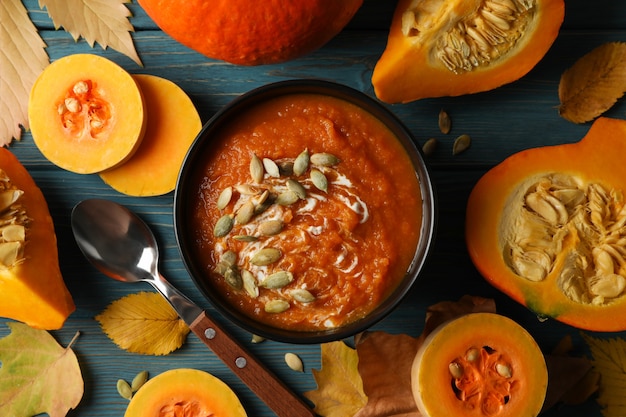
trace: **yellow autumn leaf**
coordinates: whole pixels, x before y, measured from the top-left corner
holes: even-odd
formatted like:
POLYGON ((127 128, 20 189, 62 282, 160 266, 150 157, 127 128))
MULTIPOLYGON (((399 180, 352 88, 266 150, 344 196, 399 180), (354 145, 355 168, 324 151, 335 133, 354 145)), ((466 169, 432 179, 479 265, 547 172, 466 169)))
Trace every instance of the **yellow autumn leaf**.
POLYGON ((142 63, 135 49, 131 34, 134 29, 128 18, 132 15, 124 3, 129 3, 131 0, 39 0, 39 6, 46 9, 56 28, 63 27, 76 41, 82 36, 92 48, 96 42, 101 45, 103 49, 110 47, 115 50, 126 55, 142 67, 142 63))
POLYGON ((367 402, 367 397, 363 390, 363 383, 358 371, 358 356, 356 350, 349 347, 342 341, 321 344, 321 370, 312 370, 318 389, 303 394, 315 404, 314 411, 319 415, 325 417, 353 417, 367 402))
POLYGON ((103 330, 112 341, 121 348, 130 352, 151 355, 165 355, 179 348, 184 342, 186 337, 190 330, 164 298, 159 293, 142 292, 126 296, 113 302, 101 313, 96 318, 103 330))
POLYGON ((604 417, 621 417, 626 416, 626 340, 620 338, 608 339, 602 339, 596 338, 583 334, 583 338, 589 346, 593 357, 592 363, 595 370, 601 374, 599 394, 596 401, 602 406, 602 413, 604 417))
POLYGON ((28 130, 28 117, 27 112, 30 89, 41 72, 49 63, 49 59, 45 50, 46 46, 28 16, 27 11, 20 0, 1 0, 0 5, 0 66, 0 121, 0 147, 9 145, 12 139, 20 140, 21 135, 21 125, 28 130))
POLYGON ((592 120, 611 108, 616 101, 623 96, 626 91, 626 42, 612 42, 601 45, 582 57, 570 68, 563 73, 559 85, 559 98, 561 102, 559 109, 559 114, 566 119, 575 123, 582 123, 592 120))

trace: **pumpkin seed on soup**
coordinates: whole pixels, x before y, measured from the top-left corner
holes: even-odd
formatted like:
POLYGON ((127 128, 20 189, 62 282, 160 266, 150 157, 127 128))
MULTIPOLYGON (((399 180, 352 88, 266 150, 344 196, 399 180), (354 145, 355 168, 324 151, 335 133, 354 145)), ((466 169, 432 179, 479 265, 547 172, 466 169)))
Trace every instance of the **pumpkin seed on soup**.
POLYGON ((297 194, 291 190, 287 190, 278 195, 278 196, 276 200, 276 203, 282 206, 288 206, 292 204, 293 204, 299 200, 299 198, 297 194))
POLYGON ((231 200, 233 193, 233 188, 231 187, 225 187, 227 188, 223 189, 218 198, 217 203, 217 207, 219 210, 223 210, 229 203, 231 200))
POLYGON ((271 300, 266 303, 264 307, 265 312, 270 313, 280 313, 286 311, 290 306, 289 302, 285 300, 279 299, 274 299, 276 300, 271 300))
POLYGON ((292 179, 288 179, 286 183, 287 184, 287 188, 295 194, 298 198, 302 200, 306 199, 306 190, 302 184, 297 181, 292 179))
POLYGON ((275 178, 279 178, 280 176, 280 170, 278 165, 272 159, 268 158, 263 158, 262 162, 265 169, 265 170, 269 176, 275 178))
POLYGON ((293 281, 293 273, 286 271, 278 271, 267 276, 260 284, 262 287, 270 289, 279 289, 284 287, 293 281))
POLYGON ((330 167, 336 165, 340 162, 339 158, 329 153, 315 153, 310 156, 310 163, 314 165, 326 167, 330 167))
POLYGON ((310 158, 308 149, 303 150, 296 158, 294 162, 293 169, 293 173, 297 176, 299 176, 306 172, 309 166, 310 158))
POLYGON ((275 248, 264 248, 255 253, 251 259, 250 258, 250 263, 257 266, 264 266, 269 265, 275 262, 280 258, 282 254, 280 250, 275 248))
POLYGON ((234 223, 234 217, 230 214, 225 214, 217 221, 214 227, 214 237, 221 237, 225 236, 232 230, 234 223))
POLYGON ((283 229, 284 225, 283 220, 268 220, 263 222, 259 224, 258 228, 258 232, 263 235, 268 236, 272 236, 278 234, 283 229))
POLYGON ((328 181, 325 175, 320 171, 316 169, 312 169, 310 172, 310 178, 314 186, 320 190, 326 193, 328 192, 328 181))
POLYGON ((249 170, 250 168, 250 173, 252 178, 255 183, 261 183, 263 180, 265 171, 264 169, 264 165, 259 157, 255 154, 253 154, 251 160, 249 170))

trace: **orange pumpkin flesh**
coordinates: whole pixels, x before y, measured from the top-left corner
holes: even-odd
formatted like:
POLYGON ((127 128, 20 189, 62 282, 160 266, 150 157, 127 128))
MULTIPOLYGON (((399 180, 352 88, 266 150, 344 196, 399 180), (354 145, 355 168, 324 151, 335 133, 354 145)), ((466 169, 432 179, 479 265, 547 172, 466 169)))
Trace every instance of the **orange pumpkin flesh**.
POLYGON ((24 193, 8 208, 0 211, 1 226, 0 231, 2 236, 0 245, 9 244, 15 240, 5 238, 7 228, 12 225, 25 223, 25 241, 17 261, 12 265, 5 265, 5 250, 0 250, 3 254, 0 269, 0 316, 20 321, 34 328, 52 330, 61 328, 69 315, 76 309, 71 295, 66 287, 59 267, 57 243, 54 227, 45 198, 25 168, 9 150, 0 147, 0 168, 6 176, 1 182, 0 192, 3 202, 7 192, 17 189, 24 193), (15 212, 24 214, 16 217, 15 212))
MULTIPOLYGON (((626 165, 623 160, 626 150, 626 121, 606 118, 600 118, 595 121, 581 142, 526 150, 513 155, 486 173, 476 184, 469 197, 466 215, 466 242, 471 259, 486 280, 518 302, 543 316, 551 317, 575 327, 596 331, 626 331, 626 290, 622 287, 626 275, 621 257, 626 250, 623 238, 624 228, 621 224, 626 193, 626 165), (568 215, 553 226, 554 219, 536 214, 559 205, 543 206, 544 201, 555 201, 549 196, 538 200, 534 185, 540 180, 545 182, 547 178, 574 179, 579 188, 586 190, 582 201, 567 207, 568 215), (551 235, 543 234, 544 243, 560 239, 560 247, 552 256, 545 257, 554 244, 543 244, 543 252, 537 249, 538 232, 527 238, 516 233, 528 229, 529 223, 519 223, 528 218, 545 229, 558 231, 551 235), (606 190, 606 195, 600 198, 599 188, 606 190), (527 248, 526 243, 535 244, 535 249, 527 248), (543 264, 546 259, 551 259, 551 264, 543 264), (540 211, 534 212, 532 206, 540 211)), ((581 196, 574 186, 564 186, 552 192, 550 196, 581 196)))
POLYGON ((412 390, 420 413, 425 417, 533 417, 538 415, 543 405, 548 383, 547 367, 543 355, 533 338, 520 326, 509 318, 493 313, 472 313, 444 323, 428 335, 418 351, 412 366, 412 390))
POLYGON ((363 0, 343 0, 339 1, 317 0, 269 0, 261 1, 239 0, 215 0, 210 2, 201 0, 139 0, 140 5, 162 30, 181 43, 209 57, 241 65, 256 65, 276 63, 296 58, 319 48, 341 31, 361 6, 363 0))
POLYGON ((209 373, 193 369, 182 368, 167 371, 156 376, 143 385, 131 399, 124 416, 129 417, 185 416, 192 417, 210 416, 215 417, 247 417, 246 412, 234 392, 223 382, 209 373))
POLYGON ((386 48, 375 67, 372 80, 376 95, 380 100, 391 103, 412 101, 423 98, 462 95, 490 90, 521 78, 537 64, 548 50, 557 36, 564 17, 564 0, 416 0, 401 0, 398 4, 392 20, 386 48), (532 5, 527 11, 523 4, 532 5))
POLYGON ((28 109, 29 122, 34 142, 45 157, 58 166, 69 171, 85 174, 99 172, 117 165, 129 158, 137 148, 144 134, 146 117, 141 92, 130 74, 113 62, 100 56, 88 54, 76 54, 61 58, 49 65, 40 75, 34 84, 30 94, 28 109))
POLYGON ((110 186, 121 193, 134 196, 153 196, 166 194, 174 190, 179 170, 189 147, 202 127, 200 116, 191 100, 183 90, 171 81, 151 75, 140 74, 132 76, 138 84, 145 98, 146 110, 149 116, 146 132, 138 149, 129 160, 118 166, 100 173, 100 177, 110 186))

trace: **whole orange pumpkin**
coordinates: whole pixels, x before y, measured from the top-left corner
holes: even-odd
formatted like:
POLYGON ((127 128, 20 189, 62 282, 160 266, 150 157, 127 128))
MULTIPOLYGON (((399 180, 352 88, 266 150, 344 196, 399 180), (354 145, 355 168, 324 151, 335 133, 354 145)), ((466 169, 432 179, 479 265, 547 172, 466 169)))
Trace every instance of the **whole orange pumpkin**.
POLYGON ((271 0, 256 1, 248 0, 139 0, 139 4, 163 31, 179 42, 209 57, 240 65, 258 65, 282 62, 293 59, 318 49, 339 33, 352 18, 364 0, 271 0))

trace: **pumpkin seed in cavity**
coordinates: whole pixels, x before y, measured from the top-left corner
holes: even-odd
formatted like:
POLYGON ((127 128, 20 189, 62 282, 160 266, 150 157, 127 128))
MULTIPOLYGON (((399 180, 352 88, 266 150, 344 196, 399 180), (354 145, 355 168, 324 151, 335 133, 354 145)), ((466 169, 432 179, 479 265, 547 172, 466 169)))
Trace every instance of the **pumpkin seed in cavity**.
POLYGON ((293 173, 297 176, 304 174, 307 170, 309 165, 310 159, 309 153, 308 149, 303 150, 296 158, 294 162, 293 169, 293 173))
POLYGON ((243 288, 250 297, 256 298, 259 294, 259 290, 257 286, 255 277, 248 269, 241 270, 241 275, 243 284, 243 288))
POLYGON ((292 179, 288 179, 286 183, 289 190, 293 192, 298 198, 303 200, 306 199, 306 190, 302 184, 301 184, 297 181, 292 179))
POLYGON ((309 291, 303 288, 297 288, 299 289, 295 289, 291 290, 289 294, 290 294, 293 299, 299 302, 304 303, 309 303, 314 301, 315 300, 315 296, 309 291))
POLYGON ((231 200, 233 192, 233 188, 229 186, 229 187, 223 189, 218 198, 217 203, 217 207, 219 210, 223 210, 229 203, 231 200))
POLYGON ((227 235, 231 231, 234 224, 234 219, 232 214, 224 214, 216 223, 214 229, 214 237, 222 237, 227 235))
POLYGON ((123 398, 129 400, 131 399, 133 394, 132 389, 129 383, 123 379, 119 379, 117 382, 116 387, 119 395, 123 398))
POLYGON ((287 352, 284 357, 285 361, 289 368, 297 372, 303 372, 304 370, 303 362, 299 356, 293 353, 287 352))
POLYGON ((267 276, 259 285, 263 287, 269 289, 279 289, 284 287, 293 281, 293 274, 288 271, 278 271, 267 276))
POLYGON ((255 253, 251 259, 250 258, 250 263, 257 266, 264 266, 269 265, 275 262, 280 258, 282 254, 280 250, 275 248, 264 248, 255 253))
POLYGON ((147 382, 148 378, 148 371, 143 371, 139 372, 133 379, 131 383, 131 386, 132 392, 136 392, 147 382))
POLYGON ((271 177, 277 178, 280 177, 280 170, 278 165, 272 159, 268 158, 263 158, 262 162, 266 172, 271 177))
POLYGON ((224 274, 224 278, 228 285, 229 285, 233 288, 238 290, 243 288, 243 282, 241 274, 239 270, 236 265, 230 265, 226 270, 224 274))
POLYGON ((285 300, 279 299, 274 299, 276 300, 271 300, 266 303, 264 307, 265 312, 270 313, 280 313, 286 311, 290 306, 289 302, 285 300))
POLYGON ((453 148, 453 155, 456 155, 462 152, 463 152, 469 148, 471 143, 471 139, 469 135, 465 134, 464 134, 460 136, 454 141, 453 148))
POLYGON ((261 183, 263 180, 265 171, 264 170, 264 166, 262 162, 256 154, 253 154, 250 163, 250 173, 252 178, 255 183, 261 183))
POLYGON ((253 216, 255 211, 255 207, 252 201, 247 201, 240 207, 234 219, 240 224, 247 224, 251 220, 253 216))
POLYGON ((439 113, 438 120, 438 124, 441 132, 445 134, 449 133, 451 129, 451 119, 448 113, 442 109, 439 113))
POLYGON ((328 167, 336 165, 340 162, 339 158, 329 153, 313 153, 310 158, 310 163, 314 165, 328 167))
POLYGON ((272 236, 278 234, 283 229, 284 225, 283 220, 268 220, 259 224, 258 228, 258 232, 263 235, 268 236, 272 236))
POLYGON ((276 200, 276 203, 282 206, 288 206, 298 201, 299 199, 298 195, 294 192, 290 190, 286 190, 279 195, 276 200))
POLYGON ((328 192, 328 181, 325 175, 320 171, 316 169, 312 169, 310 172, 310 178, 314 186, 320 190, 326 193, 328 192))

